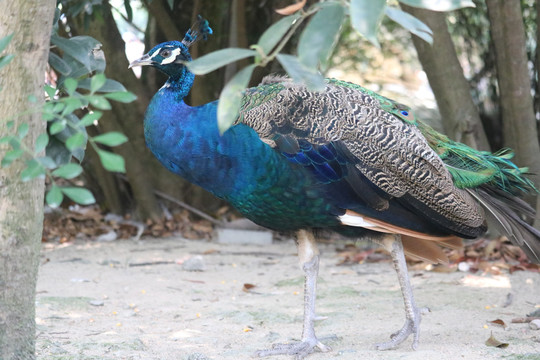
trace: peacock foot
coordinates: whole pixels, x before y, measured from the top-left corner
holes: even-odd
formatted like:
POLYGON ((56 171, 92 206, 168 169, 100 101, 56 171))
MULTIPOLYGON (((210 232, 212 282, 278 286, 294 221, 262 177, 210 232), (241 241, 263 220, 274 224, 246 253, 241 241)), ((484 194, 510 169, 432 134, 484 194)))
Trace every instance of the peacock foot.
POLYGON ((386 350, 395 348, 399 345, 409 337, 409 335, 414 334, 414 337, 412 345, 412 349, 415 350, 417 349, 419 340, 419 331, 421 319, 421 314, 424 313, 429 312, 429 308, 417 308, 415 307, 412 313, 415 314, 411 317, 407 316, 404 326, 399 330, 390 336, 391 340, 387 342, 379 343, 375 344, 375 349, 380 350, 386 350))
POLYGON ((321 352, 327 352, 332 351, 330 347, 322 343, 316 338, 309 338, 299 342, 295 342, 290 344, 283 344, 279 343, 273 345, 271 349, 261 350, 256 351, 254 355, 256 357, 264 357, 278 355, 290 355, 295 356, 295 360, 300 360, 312 353, 317 349, 321 352))

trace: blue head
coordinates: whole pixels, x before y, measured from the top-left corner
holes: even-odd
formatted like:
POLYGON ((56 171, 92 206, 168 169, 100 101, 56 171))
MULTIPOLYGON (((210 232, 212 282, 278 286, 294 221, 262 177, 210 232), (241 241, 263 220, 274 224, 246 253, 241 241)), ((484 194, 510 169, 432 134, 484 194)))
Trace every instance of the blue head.
POLYGON ((170 77, 182 77, 187 71, 184 63, 192 60, 189 50, 189 46, 201 39, 206 40, 208 35, 213 33, 209 25, 208 21, 199 16, 197 23, 190 29, 186 33, 183 41, 169 41, 157 45, 139 59, 132 62, 128 67, 139 66, 152 66, 158 69, 170 77))

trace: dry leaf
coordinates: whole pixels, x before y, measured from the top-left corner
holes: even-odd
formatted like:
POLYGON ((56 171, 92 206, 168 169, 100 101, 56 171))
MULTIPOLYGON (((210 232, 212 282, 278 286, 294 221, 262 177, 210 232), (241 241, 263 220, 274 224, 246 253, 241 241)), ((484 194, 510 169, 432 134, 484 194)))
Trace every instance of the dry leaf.
POLYGON ((245 292, 251 292, 249 291, 255 287, 257 286, 249 283, 245 283, 242 290, 245 292))
POLYGON ((301 0, 300 2, 290 5, 284 8, 274 10, 279 14, 282 15, 290 15, 301 9, 305 6, 306 2, 306 0, 301 0))
POLYGON ((510 344, 501 342, 493 337, 493 336, 492 332, 491 335, 485 343, 488 346, 500 348, 505 348, 509 346, 509 345, 510 344))
POLYGON ((506 323, 504 321, 500 319, 495 319, 497 320, 490 321, 488 322, 494 325, 502 326, 502 327, 506 329, 507 327, 506 323))

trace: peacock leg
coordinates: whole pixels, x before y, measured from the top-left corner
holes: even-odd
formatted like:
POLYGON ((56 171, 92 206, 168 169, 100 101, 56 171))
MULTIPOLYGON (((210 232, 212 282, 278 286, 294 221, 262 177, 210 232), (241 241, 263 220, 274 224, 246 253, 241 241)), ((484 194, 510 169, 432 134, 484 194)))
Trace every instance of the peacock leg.
POLYGON ((404 326, 398 331, 392 334, 391 341, 375 344, 376 350, 385 350, 394 348, 407 339, 409 335, 414 334, 412 348, 416 350, 419 339, 419 328, 421 320, 421 313, 423 309, 418 308, 415 303, 412 290, 410 283, 402 244, 400 235, 387 235, 382 242, 383 246, 390 252, 392 259, 394 268, 397 274, 405 306, 406 320, 404 326))
POLYGON ((304 315, 302 339, 301 341, 288 344, 274 344, 271 349, 257 351, 254 355, 259 357, 263 357, 277 355, 294 355, 296 359, 303 359, 317 349, 322 352, 326 352, 331 351, 331 348, 321 343, 315 335, 314 324, 316 317, 315 313, 316 285, 319 267, 319 254, 312 231, 300 230, 297 234, 298 255, 305 275, 304 290, 304 315))

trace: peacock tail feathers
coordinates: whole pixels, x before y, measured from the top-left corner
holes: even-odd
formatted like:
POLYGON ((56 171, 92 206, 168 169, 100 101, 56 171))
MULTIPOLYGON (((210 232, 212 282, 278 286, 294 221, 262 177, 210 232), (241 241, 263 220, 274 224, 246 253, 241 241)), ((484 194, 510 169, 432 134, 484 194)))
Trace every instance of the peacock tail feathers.
POLYGON ((461 143, 456 142, 441 134, 422 122, 418 121, 417 125, 431 147, 439 156, 444 162, 454 181, 455 186, 462 189, 473 188, 486 184, 502 190, 514 195, 533 191, 537 191, 534 185, 529 179, 524 176, 528 170, 527 168, 518 168, 511 160, 515 154, 509 149, 503 149, 494 153, 476 150, 461 143))

